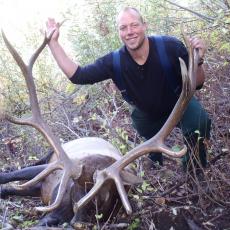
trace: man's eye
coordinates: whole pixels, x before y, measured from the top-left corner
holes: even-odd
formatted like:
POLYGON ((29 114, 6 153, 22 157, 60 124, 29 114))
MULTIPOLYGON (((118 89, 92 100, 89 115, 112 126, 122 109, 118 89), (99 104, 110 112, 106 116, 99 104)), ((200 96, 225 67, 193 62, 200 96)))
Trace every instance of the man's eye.
POLYGON ((134 28, 138 27, 138 24, 133 24, 132 27, 134 28))

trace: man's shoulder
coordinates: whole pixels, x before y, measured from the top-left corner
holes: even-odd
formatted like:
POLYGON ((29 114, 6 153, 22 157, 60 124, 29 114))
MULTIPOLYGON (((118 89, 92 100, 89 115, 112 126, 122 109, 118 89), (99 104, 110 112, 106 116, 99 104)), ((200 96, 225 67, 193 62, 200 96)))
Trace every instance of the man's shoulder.
POLYGON ((164 35, 152 35, 147 37, 151 38, 149 39, 155 41, 156 41, 156 39, 160 38, 162 39, 164 43, 168 44, 172 43, 171 44, 175 43, 173 44, 183 44, 181 41, 181 40, 174 36, 164 35))
POLYGON ((96 59, 95 64, 100 63, 105 63, 106 64, 111 63, 113 54, 115 51, 109 51, 109 52, 101 56, 96 59))
MULTIPOLYGON (((176 54, 176 55, 182 52, 186 52, 186 49, 182 41, 176 37, 174 36, 160 35, 161 39, 162 37, 162 41, 168 54, 170 55, 176 54)), ((153 36, 149 36, 150 40, 152 40, 152 42, 156 44, 157 41, 156 40, 159 36, 159 35, 155 35, 153 36)))

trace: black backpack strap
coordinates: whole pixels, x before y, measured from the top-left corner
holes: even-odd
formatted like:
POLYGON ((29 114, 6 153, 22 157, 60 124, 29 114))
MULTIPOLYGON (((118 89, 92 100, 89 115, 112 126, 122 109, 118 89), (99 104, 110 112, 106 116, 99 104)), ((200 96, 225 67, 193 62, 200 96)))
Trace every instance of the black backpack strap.
POLYGON ((178 92, 180 88, 177 78, 174 75, 172 69, 172 67, 167 54, 166 52, 165 45, 163 40, 163 36, 151 36, 150 39, 154 42, 155 42, 158 54, 160 59, 161 65, 163 69, 167 79, 171 88, 175 94, 179 94, 181 92, 178 92))
POLYGON ((130 98, 127 92, 125 83, 122 75, 121 68, 120 59, 120 55, 119 50, 115 50, 117 51, 112 52, 113 57, 113 61, 114 77, 114 82, 120 91, 124 99, 130 104, 134 104, 132 100, 130 98))

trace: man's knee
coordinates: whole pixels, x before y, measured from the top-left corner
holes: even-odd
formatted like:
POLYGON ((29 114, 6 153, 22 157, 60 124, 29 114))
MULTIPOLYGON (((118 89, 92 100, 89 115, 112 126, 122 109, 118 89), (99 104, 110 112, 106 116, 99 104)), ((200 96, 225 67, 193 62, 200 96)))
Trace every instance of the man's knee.
POLYGON ((189 136, 192 134, 197 133, 201 138, 205 138, 209 139, 210 137, 211 124, 211 120, 206 112, 198 101, 194 98, 193 98, 190 103, 181 120, 180 125, 181 128, 184 136, 189 136))

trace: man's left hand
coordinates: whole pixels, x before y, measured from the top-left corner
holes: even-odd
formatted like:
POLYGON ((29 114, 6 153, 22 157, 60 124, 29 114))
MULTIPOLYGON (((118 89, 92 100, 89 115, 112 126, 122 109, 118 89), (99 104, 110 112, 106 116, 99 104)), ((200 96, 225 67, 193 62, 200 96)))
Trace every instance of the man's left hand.
POLYGON ((205 42, 201 39, 197 37, 191 37, 189 40, 192 47, 195 48, 199 49, 199 57, 203 59, 206 51, 206 47, 205 42))

